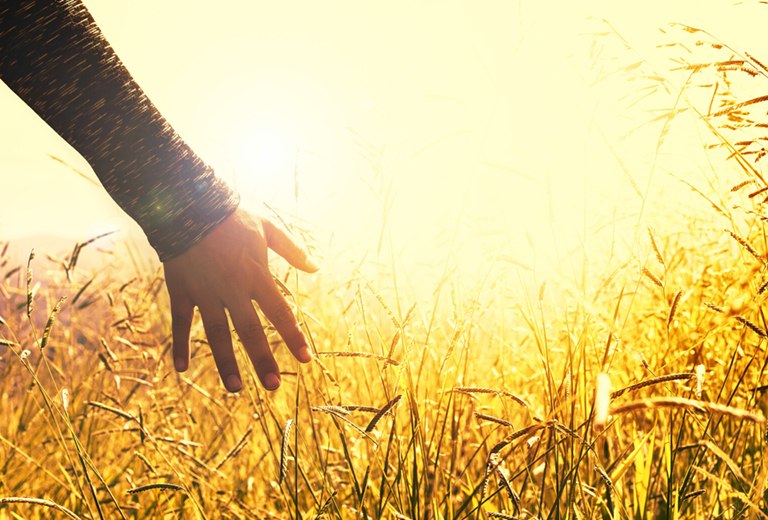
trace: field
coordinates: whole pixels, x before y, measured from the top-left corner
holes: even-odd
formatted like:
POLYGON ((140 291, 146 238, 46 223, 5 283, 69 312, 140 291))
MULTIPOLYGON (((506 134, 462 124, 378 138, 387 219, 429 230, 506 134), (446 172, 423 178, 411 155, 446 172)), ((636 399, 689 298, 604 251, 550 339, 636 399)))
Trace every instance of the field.
MULTIPOLYGON (((761 171, 765 138, 764 98, 741 94, 739 88, 768 84, 768 69, 757 58, 736 51, 701 30, 678 26, 672 40, 689 52, 660 74, 628 52, 606 66, 611 72, 598 80, 633 83, 627 104, 647 113, 658 141, 649 155, 661 163, 673 128, 695 126, 704 134, 710 169, 683 186, 692 207, 649 208, 628 232, 593 250, 576 250, 558 276, 537 277, 535 268, 504 256, 489 258, 479 277, 460 277, 447 258, 426 302, 400 288, 396 257, 371 269, 305 277, 277 262, 273 270, 302 318, 316 359, 304 367, 291 359, 274 330, 267 330, 282 369, 283 385, 277 393, 264 392, 239 351, 245 384, 240 394, 228 394, 220 383, 200 324, 194 330, 191 370, 177 375, 170 354, 168 303, 161 270, 147 269, 129 245, 86 241, 63 253, 39 251, 21 264, 8 255, 14 244, 0 245, 0 518, 573 518, 768 518, 766 444, 768 323, 763 309, 768 293, 768 246, 763 213, 768 185, 761 171)), ((595 37, 598 45, 615 45, 620 36, 608 30, 595 37)), ((651 195, 636 187, 642 201, 651 195)))

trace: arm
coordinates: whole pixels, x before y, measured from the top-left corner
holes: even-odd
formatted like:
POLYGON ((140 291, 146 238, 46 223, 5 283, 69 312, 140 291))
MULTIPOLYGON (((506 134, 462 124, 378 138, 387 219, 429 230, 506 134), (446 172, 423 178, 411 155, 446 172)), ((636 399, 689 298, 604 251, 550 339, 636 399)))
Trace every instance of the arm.
POLYGON ((309 272, 318 269, 291 238, 268 221, 237 208, 238 196, 201 160, 177 134, 140 89, 102 35, 80 0, 0 0, 0 77, 56 131, 86 158, 111 196, 142 227, 163 262, 171 305, 174 365, 179 372, 187 369, 189 361, 189 336, 195 306, 199 311, 221 379, 229 391, 239 391, 243 384, 234 355, 227 310, 263 386, 274 391, 280 384, 279 370, 252 302, 256 301, 299 361, 308 362, 311 358, 307 342, 290 307, 273 280, 268 267, 267 250, 272 249, 296 267, 309 272))
POLYGON ((192 246, 234 211, 238 204, 238 198, 189 147, 177 134, 141 90, 109 45, 80 0, 0 0, 0 76, 7 85, 87 160, 110 195, 142 228, 163 262, 192 246))

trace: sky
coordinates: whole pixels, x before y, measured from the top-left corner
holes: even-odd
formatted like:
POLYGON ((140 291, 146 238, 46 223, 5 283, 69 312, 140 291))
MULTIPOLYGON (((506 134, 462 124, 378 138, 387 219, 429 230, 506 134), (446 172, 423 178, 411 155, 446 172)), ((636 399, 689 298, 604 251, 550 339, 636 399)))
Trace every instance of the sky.
MULTIPOLYGON (((568 255, 569 248, 589 241, 606 222, 634 229, 643 218, 644 204, 628 203, 634 192, 606 143, 641 122, 623 108, 634 86, 619 82, 596 85, 589 79, 600 56, 590 55, 591 32, 613 26, 639 58, 664 65, 656 47, 664 37, 658 29, 673 21, 705 28, 738 48, 768 57, 764 36, 768 7, 757 2, 692 1, 604 1, 466 0, 312 1, 88 0, 84 2, 131 73, 175 128, 218 173, 238 188, 247 207, 264 212, 265 203, 311 230, 321 257, 377 257, 383 235, 401 258, 415 267, 439 264, 450 249, 471 269, 491 257, 510 256, 525 264, 546 265, 568 255)), ((0 158, 4 195, 0 210, 0 240, 41 233, 84 239, 115 226, 128 235, 141 234, 102 190, 71 170, 95 177, 87 164, 6 88, 0 84, 0 158)), ((645 133, 637 131, 631 146, 619 143, 621 155, 645 190, 655 181, 649 165, 659 128, 653 126, 645 133)), ((694 144, 682 135, 668 167, 696 164, 694 144)), ((652 203, 664 205, 661 188, 652 203)))

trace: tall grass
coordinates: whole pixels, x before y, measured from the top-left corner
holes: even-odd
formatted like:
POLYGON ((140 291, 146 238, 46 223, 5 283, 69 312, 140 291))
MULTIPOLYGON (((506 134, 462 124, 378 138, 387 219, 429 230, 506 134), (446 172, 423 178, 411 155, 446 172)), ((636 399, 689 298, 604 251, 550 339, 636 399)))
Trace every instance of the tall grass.
MULTIPOLYGON (((0 516, 47 517, 54 511, 72 518, 159 517, 242 518, 709 518, 766 517, 765 412, 768 325, 763 309, 768 283, 763 207, 768 186, 759 169, 768 121, 758 112, 763 99, 738 101, 734 76, 765 77, 768 72, 754 56, 741 55, 699 30, 683 27, 669 36, 693 51, 675 55, 685 80, 675 84, 675 71, 660 73, 632 56, 612 73, 642 81, 675 103, 663 116, 656 154, 682 109, 697 113, 713 144, 711 155, 726 154, 734 189, 717 190, 722 175, 705 187, 691 183, 708 211, 679 220, 677 232, 661 236, 641 225, 632 241, 635 257, 622 259, 613 271, 595 279, 542 284, 537 294, 520 296, 512 287, 517 267, 499 260, 483 282, 470 287, 449 275, 439 283, 430 306, 411 304, 398 292, 391 273, 378 279, 295 279, 291 270, 276 268, 304 320, 317 360, 300 367, 287 356, 273 329, 268 332, 283 371, 283 387, 276 393, 263 392, 252 370, 240 395, 226 394, 218 380, 201 327, 194 330, 191 371, 177 375, 170 363, 168 309, 160 274, 114 264, 95 275, 77 267, 85 242, 66 258, 30 258, 29 265, 12 265, 0 244, 0 516), (712 54, 699 61, 699 47, 712 54), (712 94, 701 106, 701 91, 712 94)), ((608 29, 597 38, 606 47, 622 40, 608 29)))

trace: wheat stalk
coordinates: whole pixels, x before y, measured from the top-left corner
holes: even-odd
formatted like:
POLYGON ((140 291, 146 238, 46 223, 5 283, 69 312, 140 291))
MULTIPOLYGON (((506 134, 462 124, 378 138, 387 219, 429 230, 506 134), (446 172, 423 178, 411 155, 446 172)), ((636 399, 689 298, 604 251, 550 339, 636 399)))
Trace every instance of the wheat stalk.
POLYGON ((675 316, 680 299, 684 291, 680 290, 675 295, 672 302, 668 316, 666 326, 668 332, 670 328, 675 316))
POLYGON ((493 416, 485 414, 478 412, 473 413, 477 419, 493 422, 500 425, 507 427, 514 428, 513 424, 503 419, 493 416))
POLYGON ((294 422, 293 419, 288 419, 283 432, 280 455, 280 460, 278 484, 282 484, 287 474, 287 465, 288 453, 290 442, 290 433, 294 422))
POLYGON ((658 245, 653 232, 649 226, 647 229, 649 238, 654 252, 657 260, 662 266, 666 265, 664 258, 658 245))
POLYGON ((402 397, 402 394, 398 395, 381 408, 371 420, 365 430, 366 433, 369 433, 373 431, 381 418, 395 406, 399 402, 402 397))
POLYGON ((157 489, 169 490, 180 491, 185 491, 184 487, 175 484, 167 483, 155 483, 132 488, 126 491, 127 494, 133 495, 152 490, 157 489))
POLYGON ((641 273, 645 276, 653 283, 659 287, 663 289, 664 286, 662 281, 646 267, 641 268, 641 273))
POLYGON ((738 419, 747 420, 761 425, 766 423, 766 419, 763 415, 750 412, 746 410, 707 401, 694 400, 676 397, 653 397, 637 400, 614 406, 610 408, 610 414, 617 415, 647 409, 674 408, 682 408, 691 410, 702 413, 709 413, 728 416, 738 419))
POLYGON ((378 360, 390 365, 398 366, 400 362, 382 355, 365 352, 353 352, 333 351, 331 352, 325 351, 323 352, 317 352, 317 356, 334 357, 361 358, 369 358, 378 360))
POLYGON ((452 389, 452 391, 471 395, 476 393, 487 394, 492 394, 507 397, 513 400, 522 406, 528 408, 529 406, 526 401, 518 396, 507 391, 484 387, 456 387, 452 389))
POLYGON ((736 321, 741 323, 761 337, 766 338, 768 337, 768 335, 765 330, 749 320, 741 316, 735 316, 736 321))
POLYGON ((2 497, 0 500, 0 504, 23 503, 38 505, 50 508, 64 514, 73 519, 80 520, 82 518, 72 511, 54 502, 49 500, 31 497, 2 497))
POLYGON ((691 372, 686 372, 684 373, 676 373, 659 376, 636 383, 612 392, 610 395, 612 400, 626 393, 646 387, 667 382, 679 380, 689 380, 697 375, 691 372))

